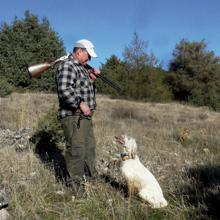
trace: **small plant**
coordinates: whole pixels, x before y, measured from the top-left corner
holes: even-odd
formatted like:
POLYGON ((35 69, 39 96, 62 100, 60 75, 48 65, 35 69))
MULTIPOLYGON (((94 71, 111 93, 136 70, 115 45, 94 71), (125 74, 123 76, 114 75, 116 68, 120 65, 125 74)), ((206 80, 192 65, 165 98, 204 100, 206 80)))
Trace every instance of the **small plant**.
POLYGON ((190 142, 192 139, 190 132, 190 130, 186 128, 180 128, 182 129, 178 129, 174 135, 174 138, 183 145, 185 146, 190 143, 190 142))
POLYGON ((49 138, 50 135, 52 142, 52 140, 58 143, 64 141, 63 136, 64 138, 62 127, 61 129, 61 125, 57 118, 57 111, 53 108, 40 120, 39 121, 39 122, 36 129, 35 135, 34 135, 36 139, 39 135, 40 136, 42 135, 40 134, 47 133, 49 138))
POLYGON ((14 86, 7 81, 6 79, 2 78, 0 78, 0 97, 4 97, 11 94, 14 90, 14 86))

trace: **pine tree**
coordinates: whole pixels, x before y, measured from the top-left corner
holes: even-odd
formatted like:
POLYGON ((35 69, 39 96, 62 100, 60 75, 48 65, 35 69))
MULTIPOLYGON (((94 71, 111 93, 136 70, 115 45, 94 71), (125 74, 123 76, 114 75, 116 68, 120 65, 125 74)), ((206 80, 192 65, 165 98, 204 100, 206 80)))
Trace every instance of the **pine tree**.
POLYGON ((106 74, 121 86, 123 92, 118 93, 109 88, 101 87, 99 82, 97 87, 99 92, 103 92, 111 95, 115 97, 119 97, 129 99, 155 101, 166 101, 172 99, 172 94, 165 82, 166 75, 164 71, 157 65, 157 60, 152 53, 150 55, 146 53, 147 42, 141 40, 137 34, 135 33, 130 45, 125 48, 124 55, 124 60, 122 61, 114 55, 102 66, 102 72, 106 74))
POLYGON ((177 44, 175 49, 173 53, 173 59, 170 63, 169 70, 171 73, 168 78, 168 81, 171 86, 176 99, 179 100, 189 101, 197 105, 207 105, 219 111, 220 107, 220 61, 219 57, 216 57, 213 51, 207 51, 207 45, 204 41, 196 42, 190 42, 183 39, 177 44))
POLYGON ((51 91, 55 88, 54 78, 51 70, 44 74, 39 78, 31 80, 30 79, 27 72, 27 66, 32 64, 41 63, 45 61, 51 61, 56 59, 64 54, 64 48, 63 43, 56 32, 51 28, 48 19, 44 17, 40 23, 38 17, 32 14, 26 10, 24 19, 19 20, 16 16, 11 24, 4 23, 1 27, 0 32, 0 76, 5 78, 8 82, 17 87, 22 88, 27 88, 31 89, 51 91))
POLYGON ((141 70, 143 68, 147 66, 156 66, 158 63, 158 61, 154 54, 151 52, 149 55, 146 51, 148 46, 148 42, 141 39, 140 38, 137 32, 134 32, 132 40, 129 46, 125 47, 124 54, 123 52, 124 57, 124 61, 128 64, 133 68, 137 70, 141 70))

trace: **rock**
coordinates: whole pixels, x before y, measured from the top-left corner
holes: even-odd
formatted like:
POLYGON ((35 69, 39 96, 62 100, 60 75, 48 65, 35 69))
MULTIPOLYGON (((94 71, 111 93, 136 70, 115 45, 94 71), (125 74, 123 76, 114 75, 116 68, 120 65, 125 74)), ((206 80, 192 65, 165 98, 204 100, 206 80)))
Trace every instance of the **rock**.
POLYGON ((11 217, 7 210, 5 209, 0 209, 0 220, 10 220, 11 218, 11 217))
POLYGON ((0 149, 4 147, 12 146, 13 148, 14 146, 17 151, 22 151, 26 149, 29 143, 29 140, 32 130, 28 128, 17 131, 12 131, 14 130, 0 128, 0 149))
POLYGON ((57 195, 64 196, 65 194, 65 192, 61 190, 57 190, 59 191, 55 191, 56 196, 57 195))
POLYGON ((0 191, 0 209, 4 208, 8 206, 8 197, 7 196, 4 188, 1 188, 0 191))
POLYGON ((208 148, 203 148, 203 150, 205 153, 209 153, 210 152, 208 148))
POLYGON ((23 137, 19 134, 16 134, 14 137, 16 140, 21 139, 23 137))

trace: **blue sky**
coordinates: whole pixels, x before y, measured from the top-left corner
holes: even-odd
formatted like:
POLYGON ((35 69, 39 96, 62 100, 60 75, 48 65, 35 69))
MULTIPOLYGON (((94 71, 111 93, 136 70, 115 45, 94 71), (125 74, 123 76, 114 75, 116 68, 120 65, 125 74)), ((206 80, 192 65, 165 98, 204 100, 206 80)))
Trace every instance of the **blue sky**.
POLYGON ((220 18, 219 14, 220 8, 220 0, 81 0, 83 1, 70 0, 0 0, 0 23, 4 22, 11 23, 15 16, 22 19, 24 16, 24 11, 28 10, 40 18, 47 17, 51 25, 63 41, 67 52, 71 51, 75 41, 84 38, 91 40, 96 45, 96 53, 100 56, 91 62, 92 65, 97 66, 101 63, 105 63, 107 58, 114 54, 120 58, 123 58, 123 52, 125 47, 130 44, 134 32, 137 32, 142 40, 148 41, 148 48, 147 52, 153 52, 166 69, 169 61, 172 57, 172 53, 177 43, 184 38, 193 41, 199 41, 204 39, 208 45, 208 50, 213 50, 216 56, 220 56, 220 18))

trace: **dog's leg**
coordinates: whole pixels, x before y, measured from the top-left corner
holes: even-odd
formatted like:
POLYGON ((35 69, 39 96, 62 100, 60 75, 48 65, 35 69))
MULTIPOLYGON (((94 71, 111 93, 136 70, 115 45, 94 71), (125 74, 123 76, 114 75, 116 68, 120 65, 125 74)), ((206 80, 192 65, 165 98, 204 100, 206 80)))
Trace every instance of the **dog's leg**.
POLYGON ((128 181, 128 199, 130 200, 132 196, 134 193, 134 185, 133 181, 128 181))

